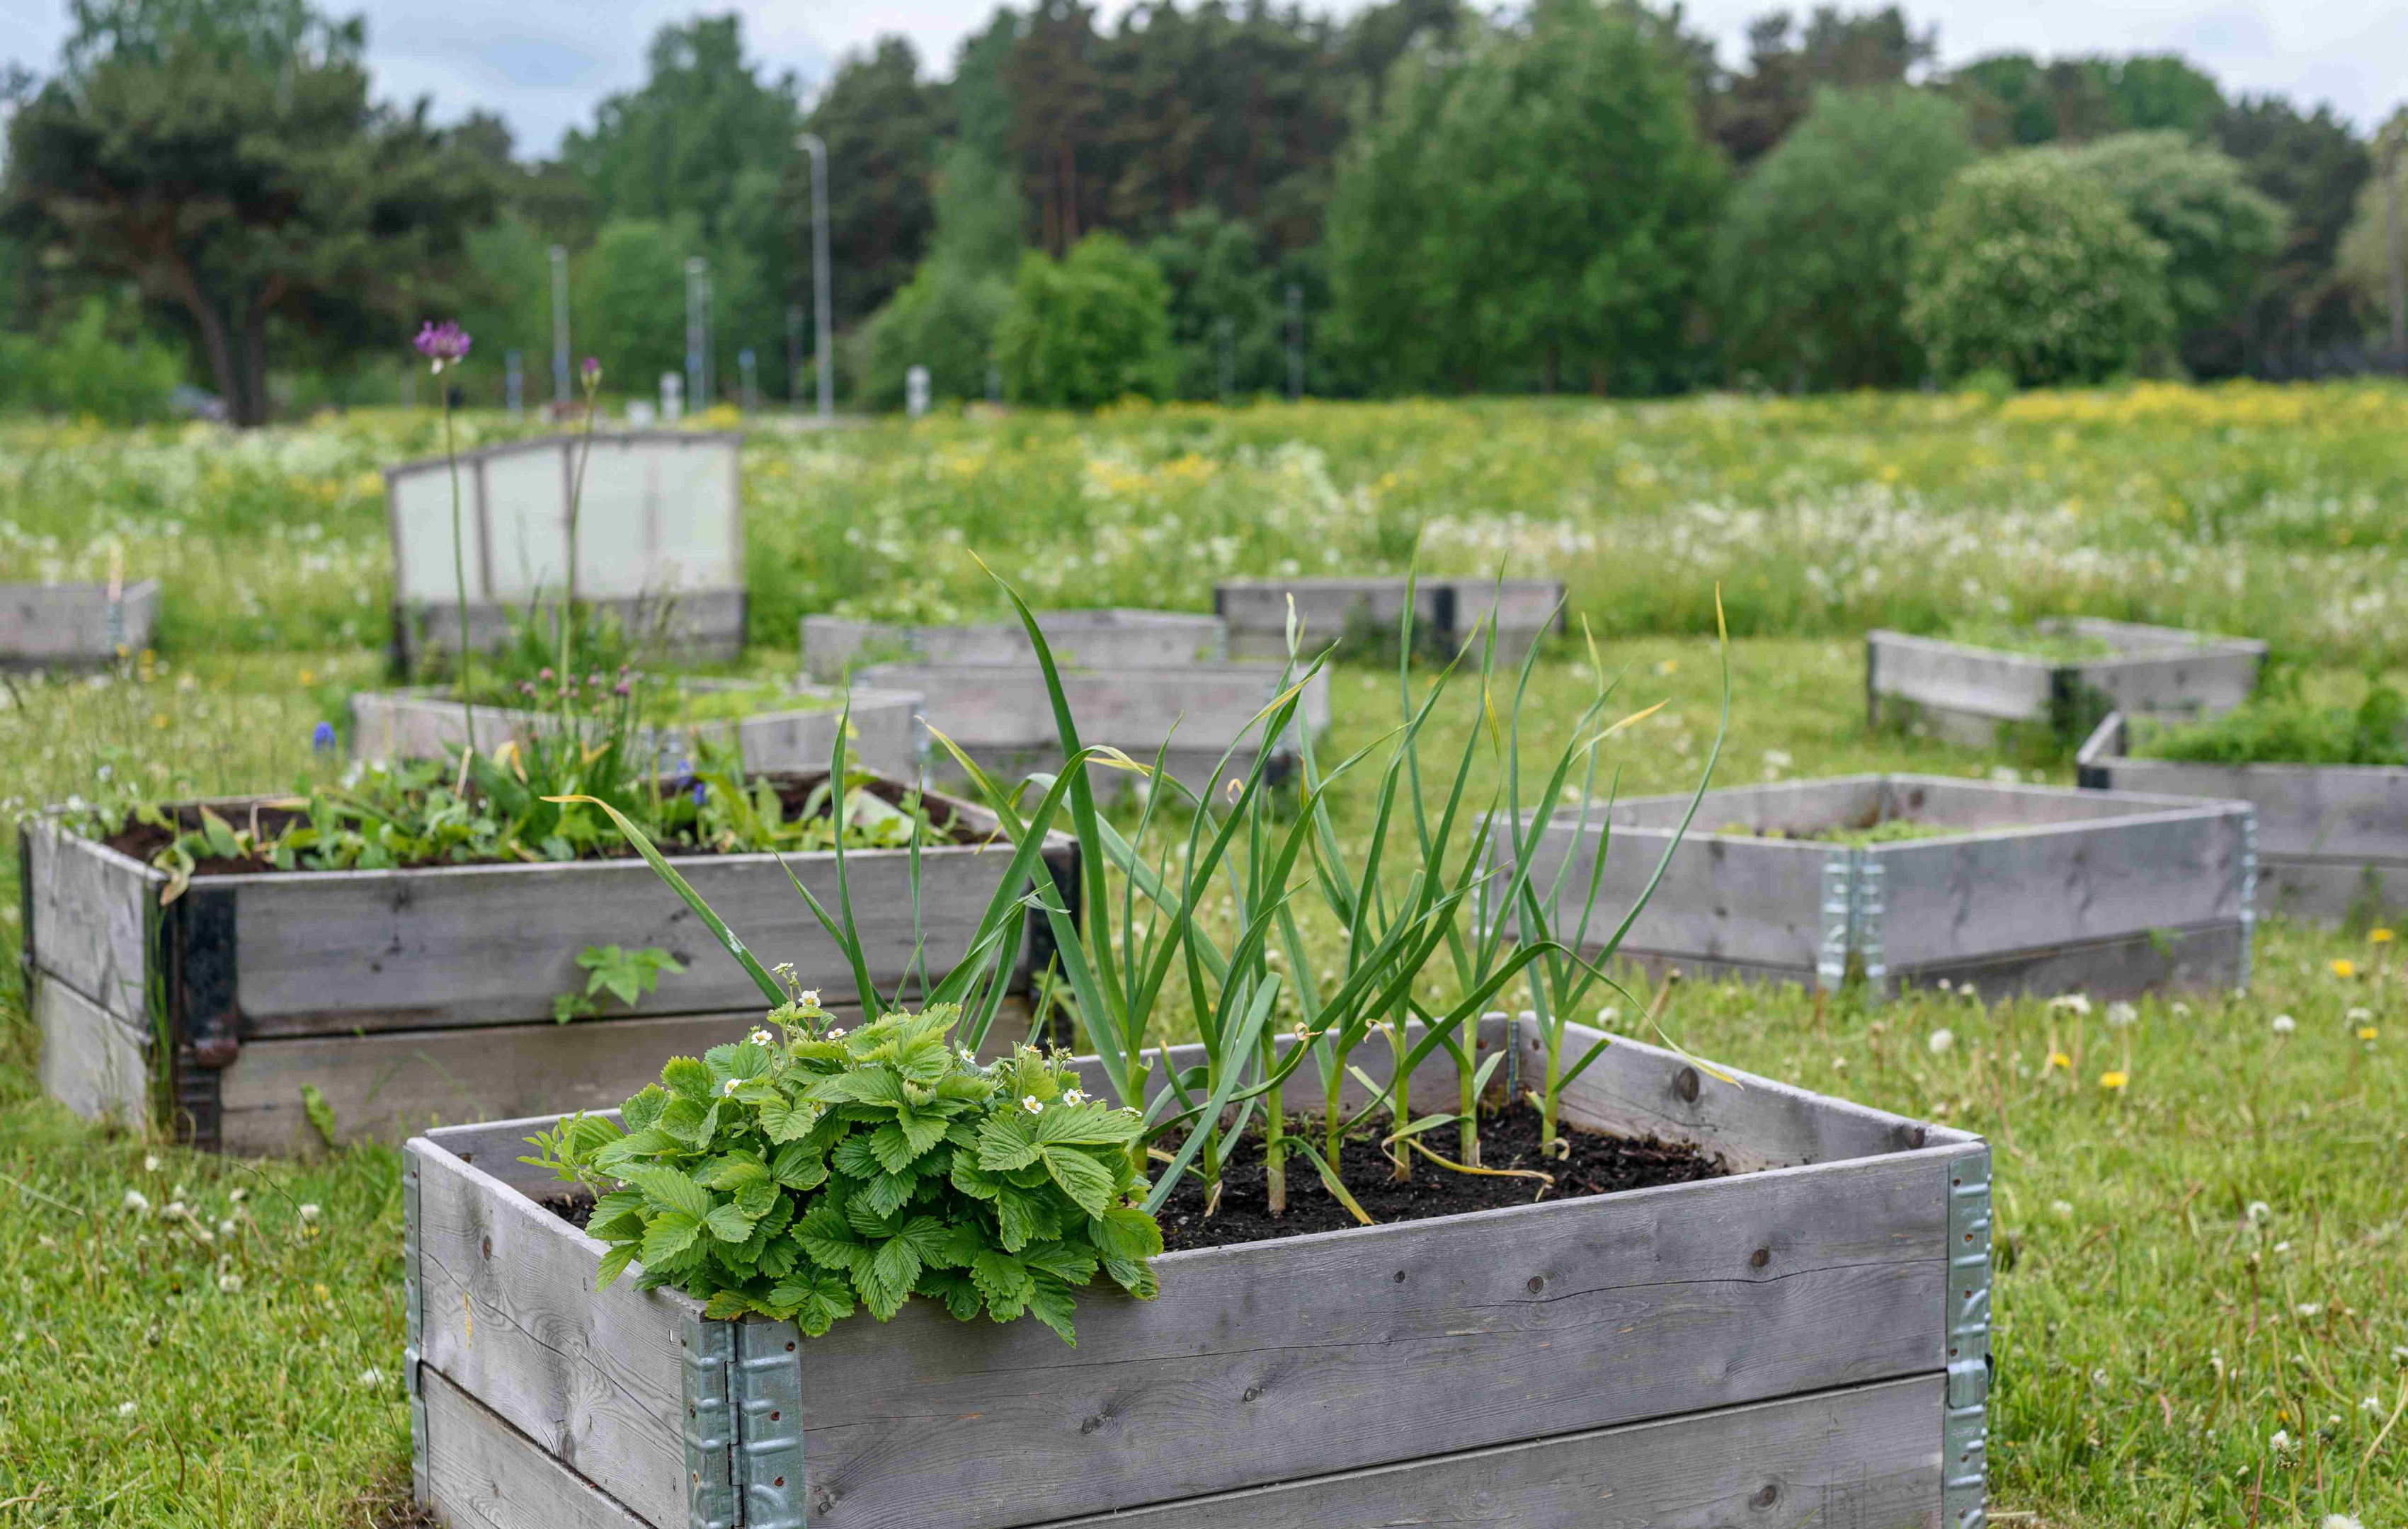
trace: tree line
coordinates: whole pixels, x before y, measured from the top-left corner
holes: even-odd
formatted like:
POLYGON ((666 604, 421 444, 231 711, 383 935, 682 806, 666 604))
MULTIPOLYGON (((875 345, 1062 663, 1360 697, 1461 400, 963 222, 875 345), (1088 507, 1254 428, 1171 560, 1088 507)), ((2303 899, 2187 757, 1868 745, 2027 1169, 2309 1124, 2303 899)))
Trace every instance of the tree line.
POLYGON ((2300 374, 2388 332, 2392 280, 2378 146, 2326 107, 2240 97, 2174 55, 2044 60, 2007 54, 1942 72, 1935 36, 1897 8, 1765 15, 1732 64, 1670 11, 1622 0, 1545 0, 1493 16, 1452 0, 1380 0, 1342 21, 1223 0, 1140 4, 1109 26, 1077 0, 1000 8, 938 76, 898 37, 849 57, 815 92, 750 54, 738 16, 698 16, 659 30, 639 87, 610 96, 548 157, 526 158, 491 113, 451 123, 374 97, 362 21, 329 19, 300 0, 75 0, 73 34, 50 75, 0 81, 13 104, 0 200, 0 402, 105 412, 171 376, 204 383, 241 423, 323 403, 392 395, 392 335, 423 315, 456 313, 479 337, 478 402, 495 402, 504 352, 521 352, 530 401, 551 395, 552 250, 566 251, 572 341, 631 390, 687 365, 687 263, 703 262, 717 393, 810 392, 809 167, 797 134, 825 140, 840 391, 865 407, 899 405, 909 367, 927 365, 940 396, 1087 405, 1130 393, 1202 398, 1288 389, 1337 395, 1418 392, 1896 386, 1986 372, 2020 384, 2144 372, 2300 374))

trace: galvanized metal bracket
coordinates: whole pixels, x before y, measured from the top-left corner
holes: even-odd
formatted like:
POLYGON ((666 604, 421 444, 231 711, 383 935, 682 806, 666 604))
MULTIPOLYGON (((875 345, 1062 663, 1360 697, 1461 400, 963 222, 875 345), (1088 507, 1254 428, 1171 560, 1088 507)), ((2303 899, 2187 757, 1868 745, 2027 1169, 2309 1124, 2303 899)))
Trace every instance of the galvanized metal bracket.
POLYGON ((1885 866, 1873 851, 1861 849, 1854 851, 1856 868, 1851 922, 1851 943, 1861 966, 1868 995, 1876 999, 1888 995, 1890 977, 1885 963, 1885 866))
POLYGON ((423 1372, 423 1284, 421 1263, 421 1161, 418 1152, 406 1149, 403 1162, 405 1374, 409 1413, 413 1501, 422 1506, 432 1505, 427 1412, 423 1372))
POLYGON ((1982 1529, 1986 1522, 1986 1403, 1990 1386, 1991 1210, 1991 1158, 1986 1146, 1943 1163, 1947 1210, 1948 1283, 1943 1297, 1946 1375, 1942 1451, 1944 1529, 1982 1529))
POLYGON ((2259 870, 2257 811, 2252 806, 2243 811, 2238 873, 2238 909, 2240 942, 2235 988, 2246 990, 2253 976, 2255 907, 2259 870))
POLYGON ((1839 850, 1828 853, 1822 870, 1820 937, 1817 951, 1817 988, 1837 992, 1845 982, 1854 938, 1857 850, 1839 850))
POLYGON ((682 1325, 683 1396, 687 1413, 683 1433, 689 1529, 804 1529, 807 1524, 798 1332, 791 1322, 710 1320, 696 1311, 687 1313, 682 1325))

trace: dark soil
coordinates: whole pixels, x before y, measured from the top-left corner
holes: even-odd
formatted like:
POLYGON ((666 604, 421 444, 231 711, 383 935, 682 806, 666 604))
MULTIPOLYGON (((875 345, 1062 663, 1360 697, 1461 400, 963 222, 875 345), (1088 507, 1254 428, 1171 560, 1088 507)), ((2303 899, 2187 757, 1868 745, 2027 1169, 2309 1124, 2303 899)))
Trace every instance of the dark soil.
MULTIPOLYGON (((1389 1161, 1368 1136, 1350 1137, 1341 1155, 1347 1190, 1377 1222, 1407 1222, 1526 1204, 1536 1200, 1581 1197, 1727 1177, 1727 1167, 1687 1144, 1617 1136, 1568 1126, 1560 1135, 1572 1148, 1569 1159, 1542 1160, 1538 1151, 1540 1117, 1534 1107, 1521 1104, 1484 1115, 1480 1131, 1484 1167, 1534 1169, 1552 1174, 1555 1181, 1456 1173, 1415 1155, 1412 1179, 1397 1182, 1389 1161)), ((1256 1136, 1250 1135, 1224 1166, 1225 1191, 1215 1214, 1203 1219, 1204 1187, 1190 1176, 1158 1213, 1167 1251, 1235 1245, 1352 1227, 1360 1224, 1325 1187, 1310 1159, 1288 1153, 1288 1207, 1277 1219, 1266 1209, 1266 1178, 1256 1136)), ((595 1203, 583 1191, 566 1189, 536 1197, 542 1207, 581 1230, 589 1222, 595 1203)), ((1459 1132, 1442 1127, 1424 1135, 1432 1150, 1450 1158, 1459 1147, 1459 1132)))
MULTIPOLYGON (((256 830, 262 838, 272 838, 301 813, 238 801, 211 801, 207 805, 238 830, 256 830)), ((174 840, 169 831, 129 819, 104 840, 108 847, 147 865, 174 840)), ((798 818, 811 792, 826 778, 826 771, 782 773, 767 777, 775 782, 788 821, 798 818)), ((940 819, 932 844, 969 844, 979 842, 981 835, 954 825, 949 800, 931 793, 923 798, 932 817, 940 819)), ((273 874, 280 869, 266 861, 198 856, 194 877, 273 874)), ((165 805, 163 811, 185 830, 200 828, 200 803, 165 805)), ((670 858, 708 856, 719 852, 691 843, 669 841, 660 846, 670 858)), ((881 779, 866 789, 898 807, 909 788, 881 779)), ((635 859, 636 851, 623 841, 580 857, 588 860, 635 859)), ((663 781, 665 794, 686 791, 695 783, 690 777, 663 781)), ((407 864, 402 870, 480 862, 443 860, 407 864)))
MULTIPOLYGON (((1483 1113, 1479 1133, 1484 1168, 1538 1169, 1555 1180, 1455 1173, 1415 1153, 1412 1179, 1397 1181, 1391 1163, 1367 1132, 1345 1142, 1340 1175, 1349 1192, 1376 1222, 1407 1222, 1560 1198, 1580 1197, 1727 1177, 1729 1169, 1688 1144, 1630 1138, 1567 1127, 1559 1135, 1572 1147, 1569 1159, 1542 1160, 1539 1154, 1540 1114, 1530 1104, 1518 1103, 1506 1109, 1483 1113)), ((1250 1135, 1225 1165, 1223 1195, 1212 1217, 1203 1217, 1205 1192, 1200 1180, 1187 1177, 1158 1213, 1167 1251, 1241 1244, 1360 1225, 1326 1188, 1311 1160, 1292 1150, 1286 1155, 1287 1209, 1280 1218, 1268 1215, 1259 1138, 1250 1135)), ((1453 1159, 1459 1149, 1460 1130, 1442 1126, 1420 1136, 1434 1153, 1453 1159)))

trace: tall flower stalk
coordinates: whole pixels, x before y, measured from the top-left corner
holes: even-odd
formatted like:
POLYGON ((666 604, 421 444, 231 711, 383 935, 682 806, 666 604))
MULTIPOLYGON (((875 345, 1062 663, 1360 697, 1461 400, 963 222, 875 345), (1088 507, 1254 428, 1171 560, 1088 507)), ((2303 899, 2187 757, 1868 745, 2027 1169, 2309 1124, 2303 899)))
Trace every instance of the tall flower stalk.
POLYGON ((563 727, 568 726, 568 707, 566 679, 571 672, 571 640, 578 615, 579 522, 582 490, 595 426, 597 396, 603 369, 597 357, 588 356, 581 364, 581 379, 586 406, 583 438, 568 502, 566 530, 566 544, 563 606, 559 617, 556 674, 562 678, 563 727))
MULTIPOLYGON (((463 704, 468 748, 475 750, 474 713, 470 694, 470 651, 468 601, 465 566, 465 543, 450 387, 440 387, 446 452, 451 479, 452 515, 460 645, 458 658, 457 693, 463 704)), ((430 361, 432 373, 439 378, 446 368, 466 362, 473 338, 454 322, 447 320, 440 325, 425 322, 414 341, 414 348, 430 361)))

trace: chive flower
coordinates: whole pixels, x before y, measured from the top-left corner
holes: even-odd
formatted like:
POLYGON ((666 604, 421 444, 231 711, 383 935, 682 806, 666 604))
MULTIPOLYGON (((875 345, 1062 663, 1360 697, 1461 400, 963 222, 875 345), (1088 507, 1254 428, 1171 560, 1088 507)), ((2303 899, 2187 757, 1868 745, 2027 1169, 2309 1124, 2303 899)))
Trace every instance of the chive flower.
POLYGON ((695 780, 692 787, 692 799, 698 809, 706 804, 708 793, 707 783, 695 780))
POLYGON ((588 356, 583 360, 580 370, 584 385, 590 389, 597 385, 602 376, 602 365, 597 356, 588 356))
POLYGON ((336 734, 332 723, 321 720, 313 729, 311 740, 313 751, 321 753, 332 752, 336 746, 336 734))
POLYGON ((447 364, 455 364, 465 360, 470 350, 472 338, 456 322, 447 320, 439 326, 430 322, 424 323, 413 342, 416 350, 430 360, 432 372, 439 375, 447 364))

